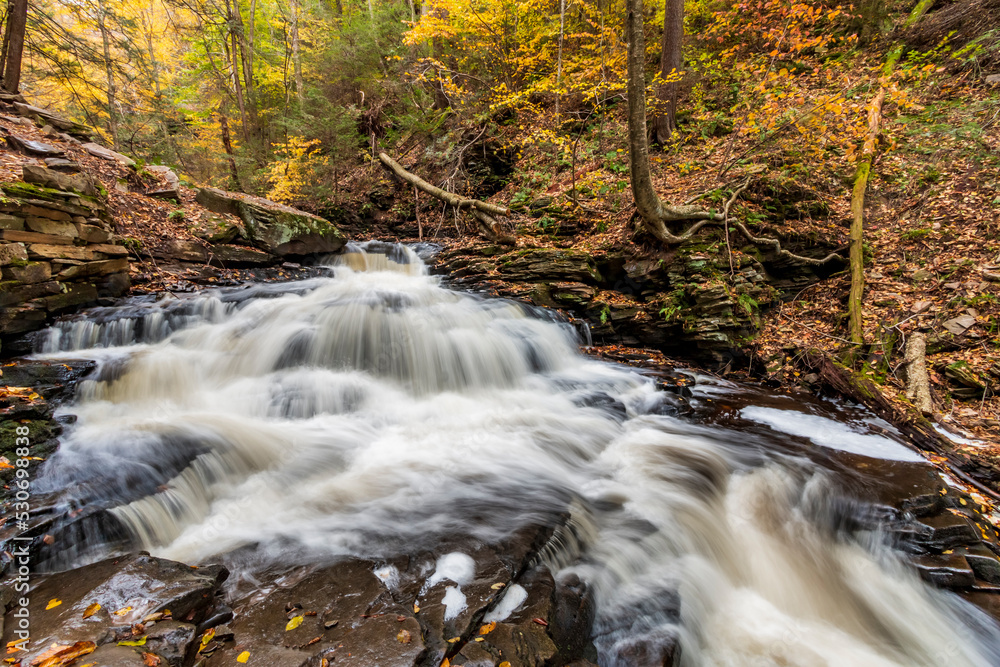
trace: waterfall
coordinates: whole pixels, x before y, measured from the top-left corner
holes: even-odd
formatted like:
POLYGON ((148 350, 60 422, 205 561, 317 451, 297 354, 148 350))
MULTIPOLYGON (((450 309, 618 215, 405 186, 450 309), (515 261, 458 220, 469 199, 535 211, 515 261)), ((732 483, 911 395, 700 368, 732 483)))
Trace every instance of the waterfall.
POLYGON ((256 553, 255 566, 346 556, 386 559, 464 540, 500 545, 525 525, 560 526, 538 558, 560 576, 575 575, 588 582, 598 601, 594 637, 601 666, 653 664, 659 651, 680 639, 683 665, 792 666, 989 665, 1000 661, 997 627, 983 613, 953 594, 928 587, 901 559, 883 530, 844 531, 836 517, 855 506, 835 474, 810 453, 817 448, 915 465, 926 465, 885 428, 861 420, 840 421, 822 406, 801 411, 777 398, 755 408, 756 395, 722 383, 696 390, 692 405, 732 401, 729 420, 742 420, 745 429, 686 417, 673 396, 657 389, 655 380, 635 370, 581 356, 577 328, 523 304, 449 291, 411 248, 369 243, 333 259, 330 277, 105 308, 50 329, 39 352, 52 359, 68 354, 96 359, 100 366, 62 411, 77 416, 37 483, 40 491, 59 492, 67 505, 102 506, 124 526, 134 546, 164 557, 196 563, 244 549, 256 553))

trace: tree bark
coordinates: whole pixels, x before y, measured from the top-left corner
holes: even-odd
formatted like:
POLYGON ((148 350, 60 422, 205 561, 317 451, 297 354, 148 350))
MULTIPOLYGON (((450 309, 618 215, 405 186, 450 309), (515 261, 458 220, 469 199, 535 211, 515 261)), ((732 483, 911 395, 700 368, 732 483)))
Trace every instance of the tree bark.
POLYGON ((235 160, 234 150, 232 145, 228 119, 220 106, 219 113, 221 139, 228 158, 228 163, 235 188, 236 190, 243 190, 235 160))
POLYGON ((2 84, 4 89, 10 93, 18 93, 19 89, 22 65, 23 48, 25 37, 28 4, 27 0, 9 0, 7 22, 3 42, 3 59, 2 63, 3 79, 2 84))
POLYGON ((503 243, 513 243, 513 238, 503 232, 499 223, 493 216, 509 216, 509 209, 501 206, 474 199, 465 198, 432 185, 403 168, 400 164, 383 152, 377 156, 383 165, 391 171, 400 179, 410 184, 416 189, 424 192, 444 202, 455 209, 468 209, 486 235, 496 241, 503 243))
POLYGON ((906 376, 907 380, 906 395, 923 415, 930 415, 933 411, 933 405, 930 393, 929 378, 926 365, 926 341, 924 335, 919 333, 914 333, 909 339, 906 347, 904 361, 906 365, 906 376))
POLYGON ((292 17, 291 30, 291 39, 293 62, 293 72, 298 102, 301 110, 304 101, 302 68, 300 47, 299 30, 299 8, 297 0, 291 0, 292 17))
POLYGON ((683 24, 684 18, 684 0, 665 0, 664 29, 663 34, 660 67, 660 79, 665 82, 657 85, 657 98, 660 103, 652 120, 652 140, 660 144, 667 144, 676 128, 676 112, 679 82, 674 80, 683 67, 682 48, 684 32, 683 24))
MULTIPOLYGON (((863 304, 864 282, 863 249, 864 214, 865 196, 875 155, 878 147, 878 135, 880 130, 882 109, 887 92, 883 81, 869 108, 868 131, 855 174, 851 205, 852 223, 850 230, 850 254, 851 284, 848 305, 848 313, 851 342, 859 345, 864 343, 863 324, 863 304)), ((882 70, 883 79, 888 81, 903 51, 903 45, 897 42, 888 54, 882 70)), ((934 0, 920 0, 904 23, 904 28, 910 28, 918 22, 933 4, 934 0)))
POLYGON ((556 117, 559 118, 561 93, 562 61, 564 40, 565 22, 565 9, 566 5, 565 0, 560 0, 560 23, 558 44, 557 65, 556 95, 555 112, 556 117))
POLYGON ((107 85, 107 102, 109 118, 109 128, 113 146, 118 147, 119 143, 119 130, 117 112, 116 89, 114 78, 113 65, 110 52, 110 36, 107 24, 107 14, 104 1, 98 0, 98 26, 102 37, 103 51, 107 85))

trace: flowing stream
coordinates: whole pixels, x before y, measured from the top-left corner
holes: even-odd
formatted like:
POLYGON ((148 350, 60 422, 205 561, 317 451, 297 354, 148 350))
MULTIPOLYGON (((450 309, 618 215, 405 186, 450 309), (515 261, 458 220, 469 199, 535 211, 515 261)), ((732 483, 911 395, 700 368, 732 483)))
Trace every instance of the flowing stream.
MULTIPOLYGON (((853 500, 837 457, 866 457, 892 465, 925 465, 886 425, 846 406, 824 401, 803 402, 699 377, 687 399, 659 389, 656 376, 582 356, 576 330, 550 314, 515 303, 451 291, 407 247, 354 247, 334 265, 328 277, 100 309, 47 331, 41 356, 96 358, 100 367, 63 411, 77 417, 36 485, 72 508, 102 508, 121 525, 130 546, 191 564, 221 558, 248 572, 278 561, 291 563, 351 556, 378 559, 470 541, 495 545, 529 524, 560 525, 542 560, 559 574, 574 573, 589 584, 598 602, 593 636, 601 666, 634 665, 637 644, 647 653, 680 640, 682 665, 787 666, 991 665, 1000 663, 1000 633, 991 618, 955 595, 926 586, 903 560, 877 521, 863 521, 866 502, 853 500)), ((458 555, 438 566, 456 581, 468 564, 458 555)), ((66 558, 87 558, 85 541, 66 558)), ((506 606, 521 604, 515 587, 506 606)))

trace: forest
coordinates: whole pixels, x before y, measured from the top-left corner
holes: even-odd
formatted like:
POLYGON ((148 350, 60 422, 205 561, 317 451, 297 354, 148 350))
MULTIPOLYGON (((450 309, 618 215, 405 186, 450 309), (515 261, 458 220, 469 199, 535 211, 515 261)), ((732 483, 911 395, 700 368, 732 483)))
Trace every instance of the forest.
POLYGON ((12 667, 749 667, 1000 665, 1000 0, 8 0, 0 21, 0 632, 12 667))

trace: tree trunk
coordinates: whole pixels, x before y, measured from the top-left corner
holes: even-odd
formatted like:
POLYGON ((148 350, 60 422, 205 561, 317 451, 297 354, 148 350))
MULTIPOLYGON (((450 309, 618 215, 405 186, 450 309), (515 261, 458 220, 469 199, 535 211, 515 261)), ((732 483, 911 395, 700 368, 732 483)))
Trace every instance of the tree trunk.
POLYGON ((103 0, 98 0, 98 26, 102 37, 103 51, 107 85, 107 102, 109 118, 109 128, 113 146, 118 147, 119 143, 119 133, 116 94, 116 87, 114 79, 113 65, 110 52, 110 35, 107 26, 107 14, 103 0))
POLYGON ((219 113, 221 139, 228 158, 228 163, 235 190, 243 190, 235 160, 235 156, 230 133, 228 119, 220 106, 219 113))
POLYGON ((683 24, 684 18, 684 0, 665 0, 664 26, 660 65, 660 79, 665 82, 658 85, 656 93, 659 104, 652 120, 652 138, 655 143, 666 144, 676 129, 676 112, 679 82, 675 80, 683 66, 682 47, 684 32, 683 24))
POLYGON ((565 0, 560 0, 560 23, 558 44, 557 67, 556 94, 555 114, 557 118, 559 117, 561 93, 562 60, 564 40, 565 18, 565 9, 566 5, 565 0))
POLYGON ((7 22, 4 34, 2 59, 3 88, 10 93, 18 93, 20 82, 24 41, 25 37, 28 4, 27 0, 9 0, 7 22))
MULTIPOLYGON (((887 92, 884 83, 879 88, 869 108, 868 131, 855 174, 851 205, 852 223, 850 230, 850 257, 851 283, 848 306, 850 337, 853 343, 859 345, 864 343, 862 310, 864 286, 863 249, 864 207, 866 190, 878 144, 878 136, 881 125, 882 108, 887 92)), ((890 51, 883 66, 882 75, 887 80, 892 74, 896 64, 902 55, 903 45, 897 42, 890 51)), ((935 0, 919 0, 904 24, 907 29, 915 25, 931 6, 935 0)))
POLYGON ((907 381, 906 396, 923 415, 930 415, 933 411, 933 403, 931 398, 929 380, 926 364, 926 339, 922 333, 914 333, 910 337, 905 350, 906 377, 907 381))
POLYGON ((304 100, 303 93, 303 82, 299 32, 299 8, 297 0, 291 0, 292 17, 291 30, 291 42, 292 50, 294 79, 297 97, 300 109, 301 109, 304 100))

